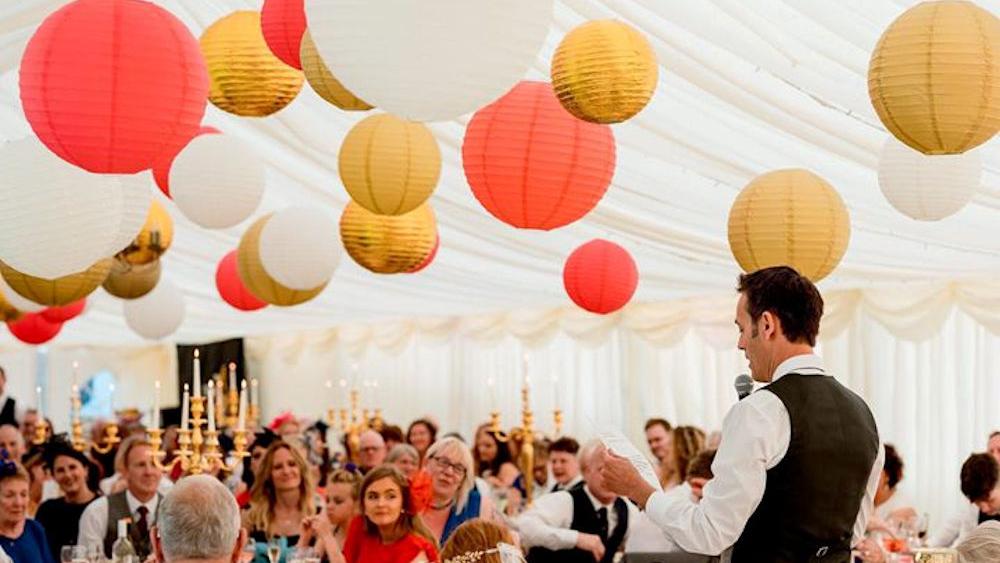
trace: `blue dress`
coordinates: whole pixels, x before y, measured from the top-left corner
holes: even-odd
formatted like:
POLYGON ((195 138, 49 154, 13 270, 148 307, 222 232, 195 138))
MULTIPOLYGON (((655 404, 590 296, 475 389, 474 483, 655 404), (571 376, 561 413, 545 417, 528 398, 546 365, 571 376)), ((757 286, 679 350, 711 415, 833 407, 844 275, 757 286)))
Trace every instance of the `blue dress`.
POLYGON ((452 507, 447 520, 439 542, 443 546, 455 529, 465 522, 479 517, 481 509, 481 495, 477 489, 473 488, 470 492, 466 503, 461 512, 456 512, 456 506, 452 507))
POLYGON ((44 530, 40 524, 31 519, 27 519, 22 534, 17 538, 9 538, 0 534, 0 548, 12 559, 13 563, 56 563, 49 549, 44 530))

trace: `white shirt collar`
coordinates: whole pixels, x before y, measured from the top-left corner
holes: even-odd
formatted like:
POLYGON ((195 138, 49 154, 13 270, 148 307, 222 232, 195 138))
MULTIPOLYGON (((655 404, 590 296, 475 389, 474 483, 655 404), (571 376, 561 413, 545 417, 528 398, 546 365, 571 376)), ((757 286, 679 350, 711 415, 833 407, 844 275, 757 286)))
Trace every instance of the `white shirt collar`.
POLYGON ((136 518, 138 517, 137 511, 140 506, 145 506, 148 510, 147 519, 151 524, 155 519, 159 496, 157 492, 149 501, 144 503, 140 502, 131 492, 130 490, 126 489, 126 500, 131 515, 136 518))
POLYGON ((582 474, 577 474, 570 482, 566 484, 561 486, 564 490, 572 488, 583 480, 582 474))
POLYGON ((782 377, 790 373, 796 373, 826 375, 822 358, 815 354, 804 354, 790 357, 777 366, 772 377, 771 384, 777 381, 782 377))
POLYGON ((608 504, 603 504, 593 495, 589 489, 589 487, 585 484, 583 488, 591 502, 596 512, 598 509, 603 508, 607 509, 609 513, 612 511, 614 501, 608 504))

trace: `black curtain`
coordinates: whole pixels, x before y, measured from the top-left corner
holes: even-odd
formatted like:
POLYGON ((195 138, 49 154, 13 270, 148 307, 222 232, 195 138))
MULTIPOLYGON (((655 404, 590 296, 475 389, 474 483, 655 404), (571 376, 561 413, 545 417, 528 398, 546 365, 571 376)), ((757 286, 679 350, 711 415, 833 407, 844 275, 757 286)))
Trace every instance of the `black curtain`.
MULTIPOLYGON (((178 371, 178 406, 182 398, 184 384, 193 385, 193 366, 194 350, 198 348, 201 362, 201 376, 202 384, 206 386, 211 376, 224 370, 228 379, 228 365, 231 361, 236 363, 237 390, 245 378, 245 366, 244 345, 242 337, 218 342, 193 345, 177 345, 178 371)), ((180 424, 180 407, 170 409, 162 410, 163 425, 180 424)))

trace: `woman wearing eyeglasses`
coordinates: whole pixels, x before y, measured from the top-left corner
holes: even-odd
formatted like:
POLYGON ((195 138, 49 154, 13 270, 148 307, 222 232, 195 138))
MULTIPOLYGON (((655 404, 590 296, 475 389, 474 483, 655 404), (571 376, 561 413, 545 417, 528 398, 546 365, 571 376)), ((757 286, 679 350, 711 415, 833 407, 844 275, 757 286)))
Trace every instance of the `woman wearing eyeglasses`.
POLYGON ((445 543, 457 527, 463 523, 474 518, 493 519, 493 505, 488 496, 483 496, 476 488, 472 453, 467 446, 456 438, 445 438, 436 442, 428 449, 425 468, 431 478, 432 488, 432 498, 430 504, 422 516, 425 523, 441 544, 445 543))

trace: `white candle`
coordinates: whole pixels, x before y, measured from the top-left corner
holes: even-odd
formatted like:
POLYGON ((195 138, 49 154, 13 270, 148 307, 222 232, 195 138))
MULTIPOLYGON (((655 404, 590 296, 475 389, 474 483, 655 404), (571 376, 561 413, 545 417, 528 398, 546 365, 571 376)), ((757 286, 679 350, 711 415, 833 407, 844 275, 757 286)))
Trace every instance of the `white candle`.
POLYGON ((200 354, 198 349, 194 349, 193 372, 193 397, 201 397, 201 385, 200 362, 200 354))
POLYGON ((158 379, 155 382, 155 386, 154 403, 152 413, 152 428, 155 430, 159 430, 160 424, 159 418, 160 412, 160 395, 161 385, 158 379))
POLYGON ((38 419, 44 421, 45 416, 44 415, 42 405, 42 386, 36 386, 36 406, 38 419))
POLYGON ((182 402, 182 423, 181 430, 188 430, 189 424, 189 400, 190 394, 189 389, 189 385, 185 382, 183 391, 182 402))
POLYGON ((72 364, 73 374, 73 383, 75 387, 78 383, 78 375, 79 365, 78 361, 73 360, 72 364))
POLYGON ((246 427, 247 396, 247 390, 246 379, 241 382, 240 398, 239 403, 238 422, 237 431, 245 431, 246 427))
POLYGON ((74 422, 78 421, 79 416, 79 412, 77 406, 77 402, 79 398, 79 390, 78 385, 74 383, 71 389, 71 417, 74 422))
POLYGON ((115 407, 115 393, 116 387, 114 383, 109 384, 110 400, 112 413, 114 413, 115 407))
POLYGON ((228 364, 229 376, 228 382, 229 386, 228 389, 231 391, 236 391, 236 365, 233 361, 228 364))
POLYGON ((208 431, 215 431, 215 387, 214 380, 210 379, 208 385, 207 401, 208 405, 207 413, 208 423, 208 431))
POLYGON ((341 378, 339 382, 341 397, 341 402, 342 408, 347 408, 348 404, 347 385, 347 379, 341 378))
POLYGON ((554 389, 555 403, 555 408, 558 408, 561 403, 560 398, 560 393, 559 378, 556 374, 553 378, 554 389))
POLYGON ((259 409, 259 382, 255 377, 251 382, 250 404, 257 406, 259 409))
POLYGON ((487 384, 489 391, 491 403, 491 410, 496 410, 497 404, 496 390, 495 385, 495 379, 491 376, 487 378, 487 384))

